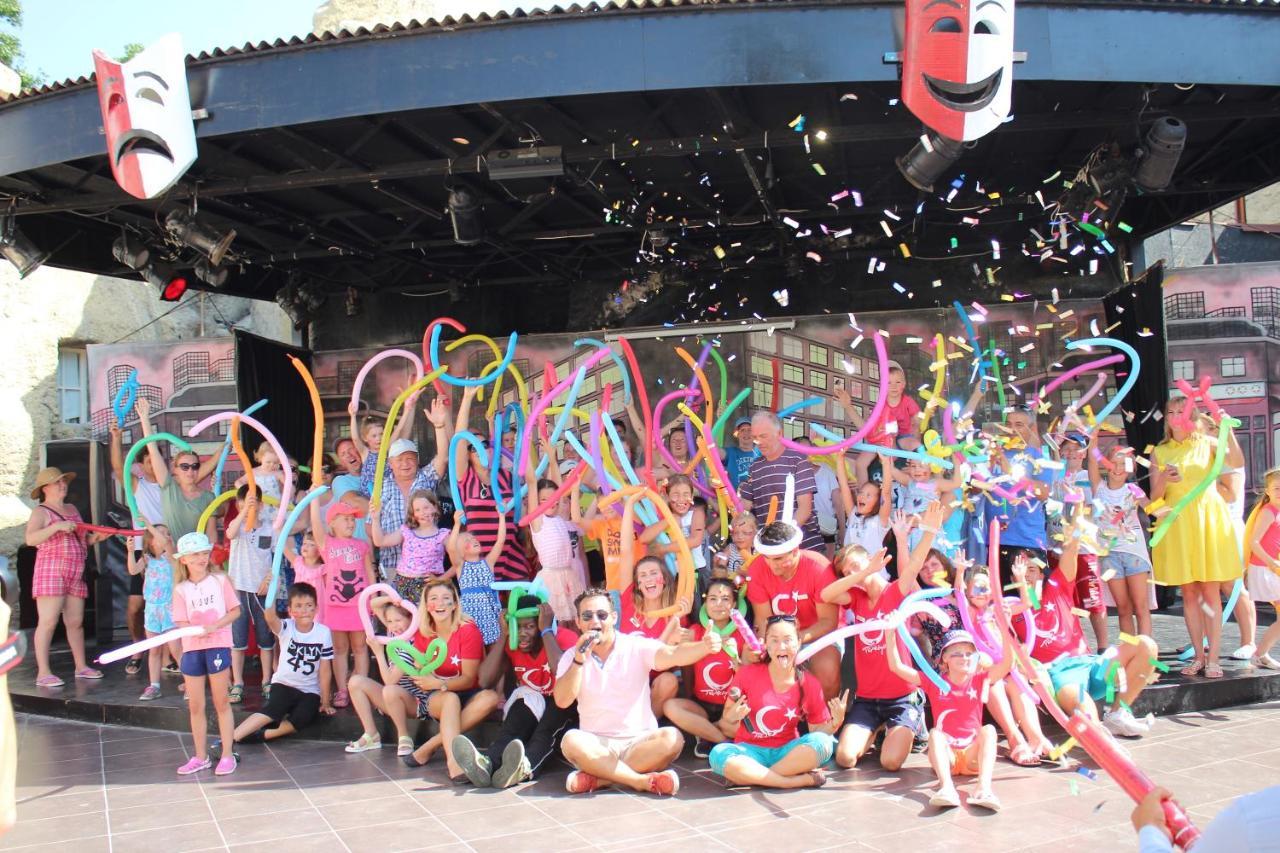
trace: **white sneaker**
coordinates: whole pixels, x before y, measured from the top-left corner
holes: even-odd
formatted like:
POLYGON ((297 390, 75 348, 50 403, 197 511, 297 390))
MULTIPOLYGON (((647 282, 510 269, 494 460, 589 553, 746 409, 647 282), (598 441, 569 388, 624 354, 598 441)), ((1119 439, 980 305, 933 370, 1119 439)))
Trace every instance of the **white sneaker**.
POLYGON ((1102 722, 1104 727, 1115 736, 1134 738, 1140 737, 1148 732, 1148 727, 1137 720, 1129 710, 1121 706, 1105 713, 1102 722))
POLYGON ((1231 653, 1231 657, 1237 660, 1248 661, 1256 654, 1256 645, 1252 643, 1240 647, 1231 653))

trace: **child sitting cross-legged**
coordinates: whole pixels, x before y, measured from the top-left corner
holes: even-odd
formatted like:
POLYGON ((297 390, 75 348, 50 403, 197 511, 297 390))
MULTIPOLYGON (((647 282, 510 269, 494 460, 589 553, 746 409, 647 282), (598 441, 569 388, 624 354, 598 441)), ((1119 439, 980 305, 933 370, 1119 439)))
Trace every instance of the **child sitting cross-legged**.
POLYGON ((978 789, 967 799, 971 806, 999 811, 1001 804, 991 787, 997 747, 997 737, 994 725, 983 725, 982 718, 990 682, 997 682, 1008 674, 1014 659, 1009 637, 1005 631, 1002 641, 1004 653, 1000 662, 992 665, 985 655, 979 655, 972 635, 962 630, 954 630, 944 636, 939 659, 939 673, 948 686, 946 694, 930 679, 904 664, 896 643, 886 643, 889 669, 905 682, 922 688, 929 700, 935 726, 929 732, 929 759, 940 784, 928 803, 935 808, 954 808, 960 805, 953 776, 978 776, 978 789))
POLYGON ((312 722, 318 713, 332 715, 336 712, 330 701, 334 650, 330 629, 316 621, 317 591, 308 583, 294 583, 288 591, 288 618, 282 621, 277 617, 273 600, 263 610, 267 624, 278 639, 281 652, 279 664, 272 678, 273 687, 263 710, 252 714, 235 728, 234 737, 237 742, 257 742, 272 740, 295 733, 312 722))

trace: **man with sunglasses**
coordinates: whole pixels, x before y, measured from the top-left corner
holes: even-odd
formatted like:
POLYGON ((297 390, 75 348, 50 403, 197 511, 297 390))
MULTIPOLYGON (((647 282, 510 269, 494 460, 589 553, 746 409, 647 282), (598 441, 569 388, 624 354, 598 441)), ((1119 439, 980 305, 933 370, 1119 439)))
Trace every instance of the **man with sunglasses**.
POLYGON ((721 637, 718 631, 708 631, 700 641, 669 646, 646 636, 616 632, 617 614, 608 591, 591 587, 575 599, 578 628, 583 636, 571 651, 560 658, 554 690, 555 703, 562 709, 578 702, 579 727, 566 732, 560 745, 565 758, 576 768, 565 781, 569 793, 587 793, 612 784, 661 795, 673 795, 679 790, 679 774, 667 768, 684 746, 683 734, 675 727, 659 728, 650 703, 649 673, 691 665, 721 649, 721 637))
MULTIPOLYGON (((166 466, 157 441, 148 445, 149 459, 157 483, 160 488, 163 519, 174 542, 186 534, 195 532, 199 517, 214 499, 213 492, 199 486, 212 472, 216 464, 216 453, 202 465, 199 455, 191 451, 179 451, 175 454, 171 468, 166 466)), ((154 431, 150 422, 150 404, 145 398, 139 398, 136 407, 143 435, 148 437, 154 431)), ((203 532, 213 541, 218 539, 212 518, 203 532)))

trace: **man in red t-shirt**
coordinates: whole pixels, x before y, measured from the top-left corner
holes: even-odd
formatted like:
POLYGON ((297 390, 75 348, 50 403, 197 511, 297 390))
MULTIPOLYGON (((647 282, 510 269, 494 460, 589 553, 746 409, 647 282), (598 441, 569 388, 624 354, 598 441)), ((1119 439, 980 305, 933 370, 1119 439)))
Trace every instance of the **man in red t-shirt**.
MULTIPOLYGON (((752 603, 756 634, 763 637, 768 618, 775 615, 795 616, 801 644, 809 644, 836 629, 838 608, 821 600, 821 591, 836 580, 831 564, 821 553, 799 549, 804 532, 788 521, 778 521, 766 526, 757 533, 754 543, 756 556, 745 569, 750 578, 747 589, 747 598, 752 603)), ((840 688, 839 653, 833 646, 820 651, 809 659, 809 668, 821 683, 825 699, 835 698, 840 688)))
POLYGON ((517 602, 516 635, 512 644, 509 632, 511 627, 507 619, 502 620, 502 638, 489 649, 481 666, 479 677, 481 686, 495 688, 506 675, 508 685, 514 684, 505 707, 502 726, 486 752, 482 754, 469 739, 460 734, 453 741, 454 756, 470 780, 475 786, 505 788, 536 777, 548 757, 556 753, 560 736, 577 722, 576 706, 561 710, 551 698, 557 666, 564 650, 573 648, 580 636, 566 627, 557 628, 551 607, 534 596, 522 595, 517 602))
MULTIPOLYGON (((846 724, 839 737, 835 759, 841 767, 853 767, 872 745, 876 733, 882 726, 886 733, 879 751, 879 762, 885 770, 898 771, 909 756, 914 740, 925 736, 923 711, 915 687, 893 673, 887 659, 888 644, 893 642, 901 655, 908 654, 896 631, 878 630, 856 635, 853 639, 856 692, 846 714, 846 724)), ((903 519, 893 525, 900 555, 907 555, 906 564, 899 566, 899 578, 891 584, 881 573, 887 559, 884 549, 871 556, 862 549, 843 549, 837 557, 842 577, 823 591, 822 600, 851 610, 855 624, 883 619, 898 608, 912 588, 941 524, 943 506, 935 501, 927 507, 919 524, 924 532, 914 550, 906 547, 913 520, 903 519)))

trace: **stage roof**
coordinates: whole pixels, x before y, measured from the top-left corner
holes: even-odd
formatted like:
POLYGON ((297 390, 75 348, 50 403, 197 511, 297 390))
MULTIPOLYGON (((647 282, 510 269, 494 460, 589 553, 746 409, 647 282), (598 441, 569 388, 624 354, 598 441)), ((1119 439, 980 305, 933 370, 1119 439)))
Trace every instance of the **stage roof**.
MULTIPOLYGON (((194 203, 211 225, 237 230, 226 292, 271 300, 287 282, 330 294, 332 307, 350 287, 361 299, 430 294, 457 301, 481 294, 528 330, 925 305, 1020 294, 1100 294, 1124 279, 1125 244, 1277 180, 1280 167, 1280 2, 1020 1, 1014 46, 1028 57, 1016 67, 1012 120, 973 146, 931 194, 914 189, 894 166, 924 130, 898 100, 898 67, 884 56, 900 49, 901 2, 730 0, 721 3, 637 2, 380 27, 190 56, 188 73, 199 141, 199 160, 166 198, 141 203, 116 187, 106 162, 96 90, 87 78, 58 84, 0 103, 0 194, 14 198, 19 227, 60 266, 112 275, 134 275, 111 258, 111 242, 126 228, 160 248, 164 213, 194 203), (1076 254, 1041 244, 1063 212, 1077 219, 1123 180, 1150 122, 1171 114, 1188 124, 1188 145, 1169 189, 1144 195, 1130 189, 1102 239, 1080 232, 1076 254), (489 173, 508 151, 559 145, 562 175, 500 179, 489 173), (456 243, 447 205, 449 190, 465 187, 481 200, 484 237, 476 246, 456 243)), ((168 247, 179 269, 195 265, 196 252, 168 247)))

